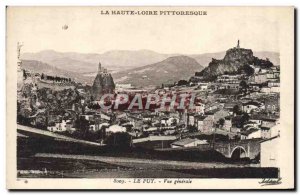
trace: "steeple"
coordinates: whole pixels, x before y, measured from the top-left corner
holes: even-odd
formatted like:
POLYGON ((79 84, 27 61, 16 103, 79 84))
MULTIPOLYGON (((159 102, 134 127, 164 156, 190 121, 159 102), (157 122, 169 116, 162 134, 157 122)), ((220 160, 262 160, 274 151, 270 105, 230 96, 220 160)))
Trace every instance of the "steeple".
POLYGON ((99 61, 98 68, 98 74, 101 74, 102 72, 101 63, 99 61))
POLYGON ((237 44, 237 48, 240 48, 240 40, 238 40, 237 44))

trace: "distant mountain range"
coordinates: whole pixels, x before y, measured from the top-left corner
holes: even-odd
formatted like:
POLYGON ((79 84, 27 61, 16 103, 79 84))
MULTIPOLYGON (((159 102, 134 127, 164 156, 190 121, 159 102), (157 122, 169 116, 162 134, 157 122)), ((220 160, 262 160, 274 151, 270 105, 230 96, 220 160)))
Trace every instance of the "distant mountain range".
POLYGON ((67 70, 71 70, 82 73, 89 73, 96 72, 99 61, 105 67, 113 71, 115 71, 133 68, 139 67, 161 61, 171 56, 175 56, 172 54, 161 54, 153 51, 147 50, 129 51, 121 50, 117 50, 106 52, 102 54, 90 53, 60 52, 57 52, 53 50, 46 50, 36 53, 25 53, 22 55, 22 59, 27 60, 35 60, 43 62, 59 68, 67 70))
MULTIPOLYGON (((106 52, 101 54, 93 53, 60 52, 52 50, 45 50, 37 53, 24 53, 21 57, 25 63, 24 67, 30 67, 38 72, 47 71, 50 73, 60 75, 67 75, 81 82, 86 82, 91 84, 96 75, 98 64, 100 60, 102 66, 107 68, 113 75, 115 81, 122 82, 130 82, 142 84, 151 84, 155 85, 159 82, 154 79, 146 81, 145 77, 141 81, 140 76, 144 76, 142 72, 149 74, 148 79, 151 75, 155 78, 158 74, 160 81, 173 82, 173 77, 180 76, 180 71, 182 76, 177 78, 185 78, 187 74, 191 73, 191 77, 195 72, 199 72, 204 67, 206 67, 212 58, 221 59, 225 56, 225 52, 210 53, 190 55, 174 54, 163 54, 148 50, 126 51, 128 50, 115 50, 106 52), (164 68, 157 72, 150 67, 157 67, 162 64, 164 68), (166 65, 178 69, 176 73, 171 71, 166 65), (184 66, 187 64, 190 69, 187 70, 184 66), (181 67, 177 62, 182 62, 181 67), (129 72, 133 73, 128 77, 129 72), (175 59, 169 57, 176 57, 175 59), (145 70, 147 68, 150 70, 145 70), (128 78, 124 77, 126 75, 128 78), (138 81, 133 81, 135 79, 138 81)), ((267 58, 276 65, 279 64, 279 53, 273 52, 254 52, 254 55, 260 58, 267 58)))

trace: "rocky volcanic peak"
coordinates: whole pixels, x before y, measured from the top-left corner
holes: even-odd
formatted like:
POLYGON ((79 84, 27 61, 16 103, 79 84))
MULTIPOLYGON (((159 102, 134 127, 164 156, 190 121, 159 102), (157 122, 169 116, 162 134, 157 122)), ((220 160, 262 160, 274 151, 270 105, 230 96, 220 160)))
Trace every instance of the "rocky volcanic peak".
POLYGON ((233 63, 239 66, 248 64, 248 63, 253 61, 254 58, 252 50, 248 49, 238 48, 234 48, 227 50, 226 54, 223 60, 224 63, 227 64, 231 64, 233 63))
POLYGON ((92 94, 95 99, 99 100, 104 93, 113 93, 114 88, 115 90, 115 85, 112 77, 111 74, 97 74, 97 75, 93 83, 92 88, 92 94))
POLYGON ((216 76, 224 74, 233 74, 240 73, 253 74, 253 69, 249 66, 252 65, 259 66, 263 68, 267 68, 273 66, 273 65, 270 61, 266 60, 260 59, 254 56, 252 51, 251 49, 237 48, 236 47, 228 50, 227 50, 225 55, 223 59, 222 60, 212 59, 212 60, 207 67, 200 72, 196 72, 195 75, 197 76, 201 76, 205 79, 206 79, 210 80, 215 78, 216 76))

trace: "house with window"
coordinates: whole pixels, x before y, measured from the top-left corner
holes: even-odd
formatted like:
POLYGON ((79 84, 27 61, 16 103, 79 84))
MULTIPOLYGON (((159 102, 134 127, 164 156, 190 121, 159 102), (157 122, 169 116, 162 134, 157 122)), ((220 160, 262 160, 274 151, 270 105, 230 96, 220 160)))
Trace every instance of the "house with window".
POLYGON ((258 110, 260 108, 261 104, 257 102, 253 101, 248 101, 250 102, 243 103, 242 106, 242 111, 248 113, 249 113, 254 110, 258 110))
POLYGON ((267 76, 267 74, 265 73, 258 73, 254 75, 253 79, 255 83, 264 83, 268 81, 267 76))
POLYGON ((161 118, 160 123, 161 125, 166 126, 173 126, 179 123, 179 118, 171 117, 163 117, 165 118, 161 118))
POLYGON ((231 132, 232 124, 232 117, 230 116, 226 116, 224 119, 224 124, 222 128, 223 129, 224 129, 229 132, 231 132))
POLYGON ((47 131, 48 130, 52 132, 60 132, 71 131, 75 131, 75 128, 73 128, 73 125, 71 120, 62 120, 61 122, 57 122, 52 125, 47 127, 47 131))
POLYGON ((225 118, 225 117, 230 115, 230 113, 228 111, 223 109, 219 110, 220 109, 214 109, 216 110, 211 110, 205 113, 205 115, 213 115, 214 121, 216 124, 221 118, 225 118))
POLYGON ((199 114, 204 114, 205 106, 205 104, 198 102, 196 103, 195 104, 195 112, 199 114))
POLYGON ((214 121, 214 116, 212 115, 198 115, 196 116, 195 117, 195 125, 198 130, 199 131, 205 133, 211 133, 213 131, 214 121))
POLYGON ((265 110, 268 112, 278 112, 280 108, 280 99, 279 95, 277 96, 269 96, 267 99, 266 97, 264 103, 265 105, 265 110))
POLYGON ((260 138, 262 137, 262 133, 261 129, 253 127, 249 127, 251 128, 248 128, 242 132, 241 133, 241 139, 255 139, 260 138))

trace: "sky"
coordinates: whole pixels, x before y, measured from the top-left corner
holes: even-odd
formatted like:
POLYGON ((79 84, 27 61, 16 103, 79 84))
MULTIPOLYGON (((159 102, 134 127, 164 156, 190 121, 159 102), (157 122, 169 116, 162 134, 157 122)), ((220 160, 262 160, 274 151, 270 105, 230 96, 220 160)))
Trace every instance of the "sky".
POLYGON ((142 50, 140 49, 152 50, 161 53, 174 53, 191 54, 212 53, 226 50, 236 45, 238 38, 242 47, 251 49, 254 51, 279 51, 278 44, 278 19, 282 16, 280 8, 267 8, 263 9, 258 7, 253 9, 238 7, 234 8, 214 7, 165 7, 161 8, 149 7, 129 7, 125 8, 119 7, 28 7, 9 7, 7 10, 7 37, 16 42, 20 41, 24 43, 23 52, 37 52, 43 50, 53 50, 63 52, 102 53, 112 50, 142 50), (147 11, 158 10, 207 11, 207 15, 197 16, 152 16, 144 16, 140 15, 136 16, 124 15, 120 16, 112 15, 102 15, 101 12, 107 10, 149 10, 147 11), (65 30, 62 28, 65 24, 69 28, 65 30))

